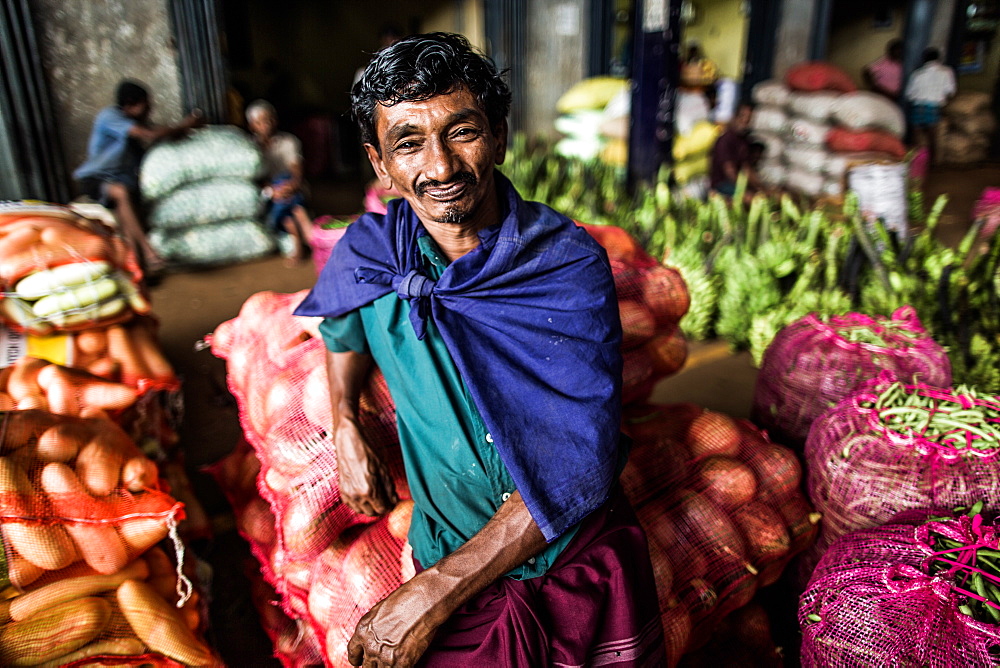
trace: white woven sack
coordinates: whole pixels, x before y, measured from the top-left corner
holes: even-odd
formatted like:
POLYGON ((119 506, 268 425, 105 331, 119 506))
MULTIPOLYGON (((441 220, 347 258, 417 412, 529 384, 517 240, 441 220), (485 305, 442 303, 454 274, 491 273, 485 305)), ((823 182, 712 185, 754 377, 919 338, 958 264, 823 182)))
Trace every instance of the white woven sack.
POLYGON ((784 184, 787 171, 785 167, 780 160, 763 160, 757 167, 756 171, 760 179, 765 183, 776 186, 780 186, 784 184))
POLYGON ((788 127, 788 132, 792 139, 799 142, 815 145, 823 145, 830 129, 830 125, 803 117, 791 118, 788 127))
POLYGON ((751 119, 750 128, 754 131, 758 131, 771 132, 780 134, 785 132, 789 118, 785 111, 777 107, 767 106, 761 106, 754 109, 751 119))
POLYGON ((833 197, 838 197, 843 194, 844 189, 843 182, 837 179, 829 178, 825 182, 822 190, 822 194, 833 197))
POLYGON ((763 131, 754 131, 750 136, 751 142, 759 142, 763 144, 765 148, 762 157, 764 159, 775 159, 780 158, 783 154, 786 146, 786 142, 778 133, 763 131))
POLYGON ((756 105, 761 105, 777 107, 783 107, 788 103, 790 91, 784 83, 778 80, 767 80, 759 83, 753 88, 751 96, 753 101, 756 105))
POLYGON ((823 175, 817 172, 808 171, 795 167, 788 170, 786 176, 784 185, 788 188, 808 196, 814 197, 822 194, 826 181, 823 175))
POLYGON ((887 131, 897 137, 902 137, 905 130, 905 120, 901 108, 883 95, 867 91, 857 91, 839 96, 832 108, 832 118, 835 123, 853 130, 861 130, 869 128, 887 131))
POLYGON ((811 172, 822 173, 830 156, 830 152, 825 149, 820 145, 797 143, 791 143, 786 147, 785 156, 790 168, 795 168, 811 172))
POLYGON ((820 92, 794 92, 789 95, 788 109, 792 115, 803 117, 816 121, 823 122, 829 119, 834 105, 841 95, 840 93, 822 91, 820 92))

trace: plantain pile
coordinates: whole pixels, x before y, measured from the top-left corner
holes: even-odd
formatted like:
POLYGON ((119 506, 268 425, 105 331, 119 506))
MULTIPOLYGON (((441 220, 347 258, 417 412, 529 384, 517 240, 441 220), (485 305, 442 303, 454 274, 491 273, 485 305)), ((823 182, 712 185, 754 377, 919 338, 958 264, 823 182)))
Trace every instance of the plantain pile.
POLYGON ((583 161, 556 155, 544 141, 530 141, 521 135, 515 137, 503 170, 526 199, 544 202, 578 221, 619 226, 634 236, 650 253, 682 272, 691 296, 691 308, 679 325, 689 339, 725 338, 736 349, 749 349, 757 364, 773 337, 787 324, 813 311, 825 316, 857 311, 871 315, 889 315, 898 307, 910 304, 936 340, 948 349, 956 382, 1000 392, 1000 240, 981 241, 980 225, 974 225, 956 249, 936 239, 936 228, 948 198, 940 196, 928 210, 920 190, 909 194, 910 237, 899 239, 880 222, 863 216, 854 193, 847 193, 841 203, 819 202, 811 204, 790 195, 744 197, 747 185, 741 180, 731 201, 714 194, 705 201, 679 194, 672 188, 669 168, 662 168, 653 181, 628 187, 623 169, 596 161, 583 161))

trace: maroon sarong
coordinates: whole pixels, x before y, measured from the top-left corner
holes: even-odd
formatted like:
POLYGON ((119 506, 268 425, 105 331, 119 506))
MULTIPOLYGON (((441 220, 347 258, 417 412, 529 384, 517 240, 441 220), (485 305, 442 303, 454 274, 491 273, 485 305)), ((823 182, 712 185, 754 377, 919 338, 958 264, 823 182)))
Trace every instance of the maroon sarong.
POLYGON ((430 668, 463 666, 502 667, 663 666, 666 660, 655 584, 645 535, 625 496, 617 487, 607 503, 584 520, 578 532, 545 575, 521 581, 503 577, 460 608, 441 626, 419 665, 430 668))

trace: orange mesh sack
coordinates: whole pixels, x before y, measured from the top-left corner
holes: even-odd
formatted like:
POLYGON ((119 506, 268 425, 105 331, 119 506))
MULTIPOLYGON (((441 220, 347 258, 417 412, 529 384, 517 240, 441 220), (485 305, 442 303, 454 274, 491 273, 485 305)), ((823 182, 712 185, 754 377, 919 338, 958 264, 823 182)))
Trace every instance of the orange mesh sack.
POLYGON ((174 529, 184 515, 182 505, 161 490, 158 470, 117 426, 105 419, 60 416, 41 411, 7 411, 3 415, 0 467, 0 534, 3 544, 4 567, 2 571, 9 619, 0 628, 0 665, 66 665, 103 656, 116 665, 215 665, 219 663, 200 636, 203 628, 202 606, 184 569, 184 552, 174 529), (169 536, 173 538, 174 561, 157 546, 169 536))
POLYGON ((119 238, 114 237, 103 224, 80 217, 69 209, 53 205, 38 205, 19 202, 0 203, 0 281, 5 295, 0 304, 0 314, 9 326, 36 334, 45 334, 55 331, 75 331, 129 319, 134 313, 144 314, 150 312, 150 304, 137 285, 142 275, 133 255, 119 238))
POLYGON ((747 604, 759 588, 774 583, 792 557, 808 547, 815 538, 817 517, 800 490, 802 472, 793 452, 769 441, 753 424, 689 404, 631 407, 625 411, 625 430, 634 440, 634 446, 620 480, 647 534, 657 585, 670 665, 675 665, 681 654, 702 646, 725 615, 747 604))
POLYGON ((623 229, 612 226, 590 225, 578 223, 606 249, 611 265, 618 297, 623 333, 622 349, 623 359, 623 378, 622 399, 625 404, 647 400, 658 381, 679 371, 687 358, 687 344, 677 325, 690 307, 690 295, 678 270, 664 266, 651 256, 623 229))

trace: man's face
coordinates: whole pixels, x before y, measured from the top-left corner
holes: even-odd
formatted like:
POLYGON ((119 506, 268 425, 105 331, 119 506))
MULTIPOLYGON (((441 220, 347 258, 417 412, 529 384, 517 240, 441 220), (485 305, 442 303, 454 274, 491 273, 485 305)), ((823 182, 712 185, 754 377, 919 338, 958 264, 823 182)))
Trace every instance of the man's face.
POLYGON ((745 106, 741 106, 737 112, 733 119, 733 129, 738 132, 746 132, 749 128, 752 115, 752 108, 745 106))
POLYGON ((270 112, 262 111, 253 114, 248 120, 248 124, 251 131, 255 134, 266 138, 272 135, 277 125, 275 117, 270 112))
POLYGON ((136 103, 124 105, 122 108, 122 112, 129 118, 139 121, 144 121, 148 118, 151 108, 151 104, 148 99, 136 103))
POLYGON ((494 188, 493 167, 503 162, 506 148, 506 123, 494 130, 473 95, 463 88, 449 94, 436 96, 424 101, 408 101, 376 108, 376 133, 381 149, 381 156, 371 144, 365 144, 368 156, 383 186, 396 188, 411 205, 421 221, 460 225, 473 221, 478 207, 494 188))

